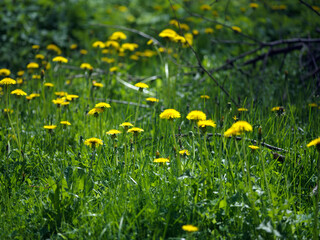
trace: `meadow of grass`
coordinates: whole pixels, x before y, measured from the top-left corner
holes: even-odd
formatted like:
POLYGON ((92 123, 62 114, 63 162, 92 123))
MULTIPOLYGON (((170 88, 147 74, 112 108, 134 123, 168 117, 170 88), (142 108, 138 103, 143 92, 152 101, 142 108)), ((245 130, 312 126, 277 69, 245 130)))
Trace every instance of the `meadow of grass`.
MULTIPOLYGON (((292 53, 284 59, 278 57, 261 73, 263 62, 244 70, 250 74, 244 74, 236 68, 212 74, 230 97, 198 66, 192 46, 204 67, 210 69, 220 66, 226 58, 244 46, 232 46, 225 50, 206 41, 210 35, 200 21, 196 23, 200 32, 190 38, 177 36, 182 25, 165 27, 175 29, 177 35, 158 36, 165 28, 159 29, 157 34, 147 32, 154 40, 127 30, 113 31, 100 26, 106 37, 102 39, 90 38, 80 44, 61 49, 54 44, 30 46, 28 64, 10 71, 1 68, 0 183, 0 239, 304 239, 319 238, 317 185, 320 174, 320 153, 315 150, 320 146, 307 147, 308 143, 319 136, 319 99, 314 90, 315 81, 299 81, 302 70, 296 68, 299 53, 292 53), (207 126, 197 124, 205 118, 214 122, 206 122, 207 126), (173 109, 171 115, 166 115, 166 109, 173 109), (200 111, 192 117, 188 114, 196 110, 200 111), (242 123, 242 127, 236 129, 230 127, 242 123)), ((239 37, 239 31, 225 28, 225 36, 239 37)))

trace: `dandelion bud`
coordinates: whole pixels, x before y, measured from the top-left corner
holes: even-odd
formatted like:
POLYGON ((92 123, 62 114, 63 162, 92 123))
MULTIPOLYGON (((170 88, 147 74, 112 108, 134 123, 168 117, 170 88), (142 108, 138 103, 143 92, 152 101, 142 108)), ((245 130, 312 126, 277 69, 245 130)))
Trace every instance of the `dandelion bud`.
POLYGON ((157 159, 160 155, 160 153, 157 149, 156 154, 157 159))
POLYGON ((260 126, 258 129, 258 141, 260 142, 262 138, 262 129, 260 126))

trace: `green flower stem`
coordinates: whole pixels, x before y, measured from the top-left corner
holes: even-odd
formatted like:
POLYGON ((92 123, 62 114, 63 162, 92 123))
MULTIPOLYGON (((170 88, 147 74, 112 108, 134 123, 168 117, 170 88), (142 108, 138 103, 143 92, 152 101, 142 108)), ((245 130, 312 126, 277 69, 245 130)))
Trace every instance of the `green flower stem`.
POLYGON ((181 171, 181 164, 179 151, 180 149, 176 141, 175 136, 174 125, 173 120, 170 120, 169 119, 170 123, 172 130, 172 135, 174 143, 174 145, 176 153, 176 165, 178 174, 180 177, 181 171))
POLYGON ((139 93, 138 106, 137 106, 135 115, 134 126, 136 125, 136 122, 139 111, 140 103, 141 99, 142 91, 141 92, 139 88, 139 93))
POLYGON ((317 164, 317 189, 316 194, 314 198, 314 202, 315 206, 314 211, 314 223, 313 234, 313 238, 314 240, 319 239, 318 219, 319 211, 319 204, 320 196, 319 192, 320 186, 320 146, 316 146, 319 154, 317 164))

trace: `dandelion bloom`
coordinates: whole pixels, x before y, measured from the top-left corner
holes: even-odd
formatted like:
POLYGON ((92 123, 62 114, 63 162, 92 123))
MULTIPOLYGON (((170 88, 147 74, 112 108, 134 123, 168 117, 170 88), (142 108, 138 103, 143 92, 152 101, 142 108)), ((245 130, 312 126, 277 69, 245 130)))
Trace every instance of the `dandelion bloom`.
POLYGON ((205 31, 206 34, 213 34, 214 32, 215 31, 211 28, 206 28, 205 31))
POLYGON ((207 95, 201 95, 200 98, 205 99, 209 99, 211 98, 207 95))
POLYGON ((259 149, 259 147, 254 145, 249 145, 248 147, 253 150, 255 150, 259 149))
POLYGON ((134 43, 124 43, 120 46, 125 50, 134 51, 137 47, 138 49, 138 44, 134 43))
POLYGON ((198 35, 199 33, 199 31, 195 29, 193 30, 192 31, 193 36, 194 35, 198 35))
POLYGON ((93 70, 93 67, 88 63, 82 63, 80 66, 81 69, 92 70, 93 70))
POLYGON ((38 45, 32 45, 32 49, 35 49, 36 50, 40 48, 40 46, 38 45))
POLYGON ((25 72, 26 71, 21 70, 17 72, 18 77, 19 76, 23 76, 25 72))
POLYGON ((150 98, 146 98, 146 101, 154 103, 157 102, 159 102, 159 99, 151 97, 150 98))
POLYGON ((153 160, 153 162, 158 163, 164 163, 169 162, 171 161, 167 158, 157 158, 153 160))
POLYGON ((182 228, 184 231, 191 232, 195 232, 199 230, 198 227, 191 225, 183 225, 182 228))
POLYGON ((315 103, 309 103, 308 106, 311 107, 316 107, 319 106, 315 103))
POLYGON ((95 42, 91 45, 95 48, 105 48, 106 45, 101 41, 97 41, 95 42))
POLYGON ((32 75, 32 79, 41 79, 41 75, 32 75))
POLYGON ((141 82, 137 83, 133 86, 135 86, 139 88, 139 89, 148 88, 150 87, 146 84, 141 82))
POLYGON ((135 60, 135 61, 139 60, 139 56, 138 56, 135 54, 131 55, 130 58, 131 60, 135 60))
POLYGON ((0 81, 0 85, 12 85, 16 84, 16 81, 14 79, 10 78, 5 78, 0 81))
POLYGON ((139 133, 145 131, 143 129, 136 127, 134 127, 130 129, 129 128, 128 132, 133 133, 139 133))
POLYGON ((93 115, 97 117, 99 114, 100 112, 101 114, 104 110, 101 108, 95 108, 91 109, 88 113, 88 115, 93 115))
POLYGON ((116 136, 116 134, 120 134, 121 132, 121 131, 114 129, 112 129, 107 132, 106 133, 106 134, 114 136, 116 136))
POLYGON ((189 120, 195 120, 193 121, 202 120, 206 120, 206 114, 201 111, 195 110, 193 111, 192 111, 188 114, 186 118, 189 120))
POLYGON ((118 42, 111 40, 112 41, 107 41, 106 43, 106 47, 113 47, 115 49, 119 49, 120 48, 120 44, 118 42))
POLYGON ((68 63, 68 59, 64 57, 60 56, 58 56, 52 59, 54 60, 51 61, 55 62, 64 63, 68 63))
POLYGON ((20 89, 16 89, 16 90, 11 91, 11 94, 19 96, 26 96, 27 94, 27 93, 20 89))
POLYGON ((49 130, 52 130, 56 128, 58 126, 54 125, 46 125, 42 128, 49 130))
POLYGON ((56 92, 54 93, 57 97, 58 96, 62 97, 67 96, 67 92, 62 91, 60 92, 56 92))
POLYGON ((129 122, 125 122, 121 124, 120 125, 120 126, 126 129, 128 129, 130 127, 134 127, 132 126, 134 125, 129 122))
POLYGON ((44 83, 44 86, 47 87, 54 87, 54 84, 50 83, 44 83))
POLYGON ((161 119, 171 119, 180 118, 181 116, 181 114, 177 111, 174 109, 167 109, 165 110, 159 115, 161 119))
POLYGON ((153 40, 151 38, 149 41, 148 39, 147 45, 151 45, 153 42, 153 40))
POLYGON ((178 35, 174 30, 170 29, 164 29, 163 31, 159 33, 159 37, 165 38, 169 38, 170 40, 174 40, 174 38, 178 35))
POLYGON ((236 26, 232 26, 231 29, 234 31, 239 33, 242 32, 241 28, 236 26))
POLYGON ((181 150, 180 149, 179 154, 185 156, 189 156, 190 154, 191 153, 187 150, 181 150))
POLYGON ((84 143, 85 145, 95 148, 96 146, 103 145, 103 141, 101 139, 95 138, 88 138, 90 139, 86 139, 84 143))
POLYGON ((99 102, 101 103, 97 103, 95 106, 95 108, 111 108, 110 104, 103 102, 99 102))
POLYGON ((84 49, 81 49, 80 52, 80 54, 84 55, 88 54, 88 51, 84 49))
POLYGON ((105 86, 101 83, 93 82, 93 86, 99 88, 101 88, 105 86))
POLYGON ((224 136, 229 137, 227 136, 232 136, 239 135, 244 132, 247 131, 253 131, 253 129, 251 125, 248 122, 244 121, 238 121, 232 125, 224 134, 224 136))
POLYGON ((112 67, 108 70, 111 72, 114 72, 119 70, 120 69, 116 66, 112 67))
POLYGON ((119 32, 115 32, 108 38, 111 40, 117 41, 118 40, 124 40, 128 37, 122 32, 118 31, 119 32))
POLYGON ((271 110, 271 111, 276 112, 284 112, 285 110, 285 108, 280 106, 276 106, 278 107, 273 107, 271 110))
POLYGON ((219 24, 218 24, 214 27, 218 30, 221 30, 223 27, 223 25, 219 24))
POLYGON ((68 121, 61 121, 60 124, 67 126, 67 125, 70 126, 72 124, 68 121))
POLYGON ((9 76, 11 73, 12 72, 8 69, 2 68, 4 69, 0 69, 0 76, 9 76))
POLYGON ((66 99, 69 101, 73 101, 71 100, 76 99, 80 97, 77 95, 69 94, 71 95, 67 94, 66 97, 66 99))
POLYGON ((216 125, 214 121, 212 120, 199 120, 201 121, 197 122, 197 125, 202 128, 206 128, 208 126, 212 127, 216 127, 216 125))
POLYGON ((54 51, 59 55, 63 52, 61 50, 57 45, 53 44, 49 44, 46 48, 47 50, 51 50, 54 51))
POLYGON ((2 110, 6 113, 8 113, 12 114, 13 112, 13 110, 8 108, 6 108, 2 110))
POLYGON ((238 112, 245 112, 249 110, 245 108, 238 108, 238 110, 237 108, 238 112))
POLYGON ((115 62, 115 59, 111 58, 104 57, 100 59, 102 60, 101 61, 105 62, 110 64, 111 63, 115 62))
POLYGON ((35 69, 39 68, 39 64, 34 62, 32 62, 28 64, 27 67, 29 69, 35 69))
POLYGON ((78 46, 77 44, 71 44, 70 47, 71 50, 75 50, 78 46))
POLYGON ((315 146, 318 147, 320 146, 320 136, 319 138, 312 140, 309 144, 308 142, 307 147, 315 146))
POLYGON ((35 58, 37 59, 41 59, 41 60, 45 59, 45 56, 42 54, 36 54, 35 58))
POLYGON ((203 11, 207 11, 211 10, 211 6, 206 4, 202 5, 201 4, 200 9, 203 11))
POLYGON ((26 98, 27 100, 31 100, 37 97, 40 97, 40 94, 37 93, 33 93, 28 96, 26 96, 26 98))
POLYGON ((256 3, 250 3, 250 7, 254 9, 258 8, 259 5, 256 3))

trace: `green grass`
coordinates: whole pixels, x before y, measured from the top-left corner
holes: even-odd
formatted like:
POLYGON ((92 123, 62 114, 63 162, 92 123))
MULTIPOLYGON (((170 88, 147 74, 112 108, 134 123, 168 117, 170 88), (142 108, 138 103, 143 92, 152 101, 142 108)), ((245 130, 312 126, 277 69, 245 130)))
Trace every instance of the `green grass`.
MULTIPOLYGON (((149 48, 155 52, 153 57, 140 57, 139 61, 131 60, 127 52, 125 57, 109 54, 116 62, 109 64, 101 61, 102 53, 91 47, 93 40, 83 43, 90 52, 86 55, 81 55, 78 50, 64 50, 63 54, 70 62, 58 64, 51 61, 56 54, 42 46, 38 52, 30 49, 30 60, 40 62, 40 68, 32 71, 25 68, 22 84, 2 88, 0 124, 0 239, 250 239, 316 239, 317 195, 313 193, 319 179, 318 167, 320 156, 315 147, 307 148, 307 144, 319 135, 319 107, 309 107, 309 103, 320 101, 314 94, 314 83, 308 79, 304 83, 298 80, 303 71, 296 67, 299 54, 290 54, 284 60, 280 57, 274 57, 263 74, 263 63, 245 68, 249 76, 234 69, 214 73, 214 76, 240 106, 235 106, 214 82, 198 69, 184 66, 189 63, 196 64, 196 59, 189 48, 183 48, 177 43, 161 41, 167 48, 173 49, 173 54, 161 53, 158 47, 146 45, 146 39, 126 32, 133 42, 139 42, 139 52, 149 48), (216 128, 208 127, 206 133, 201 132, 195 123, 185 118, 191 110, 200 110, 216 123, 216 128), (254 131, 244 133, 237 137, 223 137, 224 133, 235 121, 234 116, 251 124, 254 131), (78 95, 69 105, 57 107, 52 101, 60 91, 78 95), (172 107, 181 113, 181 117, 174 120, 159 119, 160 112, 172 107), (107 102, 112 106, 96 116, 86 114, 99 102, 107 102), (29 94, 38 92, 41 96, 30 100, 9 93, 18 87, 29 94), (119 126, 124 122, 131 122, 144 131, 135 136, 119 126), (101 139, 104 144, 92 148, 84 144, 85 140, 93 137, 101 139), (45 55, 45 60, 51 64, 51 68, 47 70, 35 56, 39 52, 45 55), (181 227, 187 223, 198 227, 198 231, 191 233, 185 232, 181 227), (147 90, 140 91, 132 86, 138 82, 144 82, 150 86, 147 90), (94 68, 92 72, 80 69, 80 63, 89 62, 94 68), (122 132, 115 139, 105 133, 115 128, 122 132), (168 158, 171 162, 164 164, 152 162, 159 157, 168 158), (270 110, 276 106, 283 106, 285 110, 281 114, 270 110), (160 101, 154 104, 147 103, 146 97, 156 97, 160 101), (260 148, 254 151, 248 147, 255 140, 260 148), (177 150, 189 150, 190 156, 180 156, 177 150), (104 84, 103 88, 93 87, 92 80, 104 84), (57 125, 53 131, 44 129, 44 125, 57 125), (270 149, 264 143, 280 148, 282 152, 270 149), (66 127, 59 123, 65 119, 72 124, 66 127), (109 72, 112 66, 120 67, 117 72, 109 72), (54 83, 54 88, 45 87, 43 83, 54 83), (238 107, 248 108, 247 112, 238 112, 238 107), (42 75, 41 79, 33 79, 32 75, 42 75), (211 97, 206 100, 199 97, 204 94, 211 97), (3 112, 5 108, 13 109, 12 113, 3 112)), ((228 48, 215 47, 205 42, 208 37, 202 33, 194 44, 204 66, 210 69, 219 66, 235 53, 246 51, 242 46, 232 46, 228 48)), ((230 37, 231 31, 225 33, 222 37, 230 37)), ((16 71, 9 76, 17 79, 16 71)))

